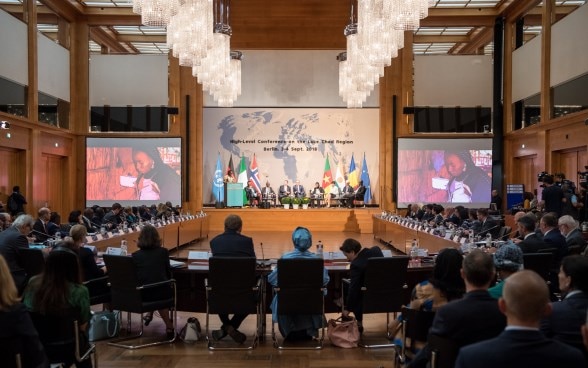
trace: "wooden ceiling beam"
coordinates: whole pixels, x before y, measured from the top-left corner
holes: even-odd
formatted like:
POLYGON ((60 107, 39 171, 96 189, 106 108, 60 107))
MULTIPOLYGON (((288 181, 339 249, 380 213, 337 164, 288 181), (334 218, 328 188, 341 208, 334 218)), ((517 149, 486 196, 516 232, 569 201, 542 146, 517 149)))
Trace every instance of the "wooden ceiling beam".
POLYGON ((470 41, 468 35, 415 35, 413 38, 413 43, 461 43, 470 41))
POLYGON ((98 44, 106 47, 111 51, 118 53, 128 53, 127 49, 123 47, 117 39, 113 35, 108 33, 107 31, 100 27, 90 27, 90 39, 94 41, 98 44))
POLYGON ((491 42, 493 39, 494 30, 490 27, 486 27, 479 32, 468 41, 465 46, 458 50, 458 54, 477 54, 480 49, 481 49, 491 42))
POLYGON ((541 0, 518 0, 511 3, 506 7, 502 13, 508 23, 512 23, 517 21, 517 20, 531 11, 538 6, 541 0))
POLYGON ((115 38, 121 42, 144 42, 163 43, 167 42, 167 37, 164 35, 140 35, 130 34, 126 34, 124 35, 119 35, 115 38))
MULTIPOLYGON (((78 17, 83 15, 83 9, 82 5, 78 3, 73 3, 69 1, 59 0, 40 0, 44 5, 60 17, 71 23, 75 21, 78 17)), ((39 13, 39 8, 43 8, 38 6, 37 10, 39 13)))

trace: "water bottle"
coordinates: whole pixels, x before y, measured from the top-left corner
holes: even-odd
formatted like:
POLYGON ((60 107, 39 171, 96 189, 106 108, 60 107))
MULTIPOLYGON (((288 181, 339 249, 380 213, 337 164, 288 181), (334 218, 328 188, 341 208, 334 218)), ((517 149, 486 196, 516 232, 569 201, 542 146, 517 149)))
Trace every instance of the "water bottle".
POLYGON ((62 240, 62 236, 60 231, 57 231, 55 234, 55 241, 58 242, 62 240))
POLYGON ((125 220, 125 222, 123 222, 123 232, 126 232, 124 233, 128 232, 128 224, 125 220))
POLYGON ((486 236, 486 247, 489 248, 491 247, 492 243, 492 236, 489 232, 486 236))
POLYGON ((409 260, 410 260, 410 264, 412 267, 416 267, 418 262, 418 247, 417 240, 415 239, 413 239, 412 244, 410 251, 409 260))
POLYGON ((321 241, 319 239, 317 246, 317 255, 322 258, 323 258, 323 245, 321 241))
POLYGON ((128 240, 122 239, 120 245, 121 250, 121 254, 122 256, 126 256, 128 252, 127 241, 128 240))

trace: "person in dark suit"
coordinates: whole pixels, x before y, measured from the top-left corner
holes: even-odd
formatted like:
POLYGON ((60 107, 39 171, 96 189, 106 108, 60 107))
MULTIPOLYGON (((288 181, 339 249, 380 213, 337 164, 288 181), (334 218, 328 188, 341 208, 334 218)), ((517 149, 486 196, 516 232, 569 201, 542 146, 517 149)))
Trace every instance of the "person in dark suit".
POLYGON ((23 214, 17 217, 8 229, 0 232, 0 254, 5 258, 16 285, 19 291, 23 291, 27 276, 25 271, 20 264, 19 259, 19 248, 29 248, 27 236, 31 231, 34 224, 34 220, 32 216, 23 214))
POLYGON ((494 338, 464 347, 459 351, 455 368, 494 368, 498 367, 505 368, 532 367, 536 368, 569 367, 585 367, 586 362, 580 351, 557 341, 546 338, 539 330, 541 318, 550 312, 548 289, 543 279, 533 271, 523 270, 509 277, 505 283, 503 296, 498 302, 500 309, 507 317, 508 326, 501 334, 494 338))
POLYGON ((488 213, 488 209, 484 208, 477 209, 477 217, 481 224, 481 230, 475 235, 479 235, 484 238, 489 232, 493 239, 497 239, 499 235, 500 231, 500 225, 496 221, 489 217, 488 213))
POLYGON ((540 229, 543 235, 543 241, 546 243, 548 247, 557 249, 557 252, 555 253, 557 265, 558 269, 560 263, 564 256, 566 256, 568 252, 568 248, 565 237, 561 234, 558 228, 558 220, 555 214, 547 213, 542 216, 540 222, 540 229))
POLYGON ((301 185, 299 180, 296 180, 295 184, 292 188, 294 196, 297 198, 303 198, 305 195, 305 190, 304 186, 301 185))
POLYGON ((561 216, 563 207, 564 194, 560 186, 554 185, 554 180, 553 176, 549 175, 545 175, 543 179, 544 187, 541 198, 542 199, 538 206, 539 208, 543 208, 545 212, 555 212, 557 215, 557 217, 561 216))
POLYGON ((276 204, 275 199, 275 193, 268 180, 265 185, 261 190, 261 196, 263 205, 264 203, 269 209, 269 204, 273 202, 274 208, 276 204))
MULTIPOLYGON (((137 242, 138 250, 132 254, 133 260, 136 266, 138 281, 142 284, 147 284, 165 281, 171 279, 171 270, 168 250, 161 246, 161 239, 157 230, 153 225, 145 225, 140 232, 137 242)), ((159 300, 169 298, 172 290, 168 285, 163 287, 151 289, 145 299, 159 300)), ((166 326, 166 332, 167 338, 171 340, 175 336, 175 332, 171 318, 169 308, 159 310, 159 313, 166 326)), ((152 312, 144 317, 145 324, 148 325, 151 321, 153 317, 152 312)))
MULTIPOLYGON (((71 238, 71 248, 78 256, 80 266, 82 273, 83 281, 87 281, 99 278, 105 276, 106 272, 106 267, 98 267, 93 252, 89 249, 83 246, 86 241, 87 231, 85 226, 81 224, 77 224, 71 228, 69 234, 71 238)), ((88 289, 91 296, 109 293, 109 289, 107 284, 107 280, 101 283, 96 282, 89 284, 88 289)))
MULTIPOLYGON (((495 337, 502 331, 506 324, 505 316, 499 310, 497 300, 491 297, 488 292, 488 288, 495 278, 495 269, 492 256, 480 250, 476 249, 469 253, 463 260, 461 273, 466 285, 466 293, 462 299, 453 301, 439 308, 436 313, 429 333, 451 339, 454 343, 461 347, 480 341, 495 337)), ((426 366, 430 352, 430 346, 426 345, 407 366, 413 368, 426 366)))
POLYGON ((362 297, 361 288, 363 286, 365 273, 367 266, 367 262, 369 258, 380 257, 384 257, 381 249, 377 246, 369 248, 362 248, 361 244, 356 239, 348 238, 342 244, 339 248, 350 262, 350 283, 347 293, 347 297, 344 303, 344 308, 342 313, 345 318, 352 311, 358 323, 359 331, 363 330, 362 322, 363 320, 362 297))
POLYGON ((523 240, 517 239, 512 239, 521 249, 525 253, 536 253, 542 249, 548 248, 543 239, 539 237, 535 231, 535 220, 528 216, 523 216, 518 219, 517 224, 518 233, 523 237, 523 240))
POLYGON ((568 248, 571 246, 579 246, 580 251, 584 251, 586 245, 586 241, 585 241, 581 231, 579 230, 577 221, 573 217, 569 215, 564 215, 558 219, 558 226, 562 235, 565 237, 568 248))
POLYGON ((115 228, 122 222, 121 218, 122 206, 118 203, 114 203, 112 206, 110 211, 106 213, 102 219, 102 224, 108 228, 110 229, 115 228))
POLYGON ((24 207, 27 203, 26 198, 21 194, 19 186, 13 186, 13 192, 8 198, 7 203, 7 207, 13 217, 15 217, 23 213, 24 213, 24 207))
POLYGON ((356 189, 355 194, 355 200, 360 201, 364 201, 364 198, 367 190, 362 180, 359 183, 359 187, 356 189))
POLYGON ((292 193, 291 187, 288 184, 288 180, 285 180, 283 185, 280 186, 278 192, 278 200, 281 204, 281 200, 283 197, 290 196, 292 193))
POLYGON ((418 204, 411 204, 408 209, 407 216, 408 217, 417 220, 421 220, 424 214, 424 210, 420 209, 418 204))
POLYGON ((38 218, 35 222, 33 226, 34 233, 34 237, 37 242, 43 242, 49 239, 48 226, 49 221, 51 212, 49 208, 43 207, 38 210, 38 218))
MULTIPOLYGON (((252 238, 242 235, 242 219, 237 215, 232 214, 225 217, 224 228, 225 232, 217 236, 210 241, 212 256, 217 257, 256 257, 252 238)), ((243 321, 247 316, 247 314, 236 314, 231 318, 226 314, 218 314, 222 324, 221 329, 212 331, 212 335, 215 340, 219 340, 223 338, 228 334, 237 342, 242 343, 246 340, 245 334, 241 333, 238 329, 243 321)))
POLYGON ((349 181, 346 181, 344 186, 341 192, 341 205, 345 207, 351 207, 353 204, 353 200, 355 196, 353 188, 349 183, 349 181))
POLYGON ((562 261, 560 270, 558 275, 559 283, 559 287, 564 300, 552 303, 552 313, 547 317, 542 320, 540 329, 546 336, 584 351, 586 357, 588 357, 587 351, 583 348, 582 337, 580 332, 581 326, 585 324, 586 316, 586 312, 588 308, 588 258, 580 255, 566 256, 562 261))

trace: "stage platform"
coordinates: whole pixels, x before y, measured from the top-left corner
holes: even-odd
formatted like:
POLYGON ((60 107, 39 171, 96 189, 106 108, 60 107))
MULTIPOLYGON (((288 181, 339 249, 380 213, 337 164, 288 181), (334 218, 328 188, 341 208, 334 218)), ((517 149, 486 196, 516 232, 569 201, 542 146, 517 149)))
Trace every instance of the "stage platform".
POLYGON ((291 231, 297 226, 303 226, 308 228, 312 231, 356 232, 369 234, 373 233, 373 215, 382 212, 378 207, 366 207, 346 208, 342 207, 297 209, 286 209, 280 207, 265 209, 244 207, 246 208, 203 208, 209 217, 209 232, 222 232, 224 228, 224 220, 226 216, 232 213, 240 216, 243 221, 243 227, 249 231, 291 231))

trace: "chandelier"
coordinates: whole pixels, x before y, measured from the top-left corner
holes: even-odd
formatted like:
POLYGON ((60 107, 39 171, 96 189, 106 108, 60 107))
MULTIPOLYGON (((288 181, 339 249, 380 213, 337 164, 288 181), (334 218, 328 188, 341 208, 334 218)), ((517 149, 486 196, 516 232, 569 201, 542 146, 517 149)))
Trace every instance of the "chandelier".
POLYGON ((231 52, 230 47, 230 39, 232 32, 229 21, 230 0, 133 0, 133 11, 141 14, 143 24, 147 25, 167 27, 167 45, 172 51, 172 55, 178 59, 180 66, 192 67, 192 73, 202 85, 204 91, 208 91, 219 105, 225 107, 230 107, 241 93, 241 67, 242 53, 237 51, 231 52))
POLYGON ((391 60, 398 56, 398 50, 404 47, 404 30, 417 30, 420 20, 428 15, 428 8, 431 4, 432 0, 350 0, 350 20, 344 31, 347 41, 347 49, 346 53, 338 55, 339 65, 339 93, 349 108, 360 108, 384 74, 384 68, 391 65, 391 60))

